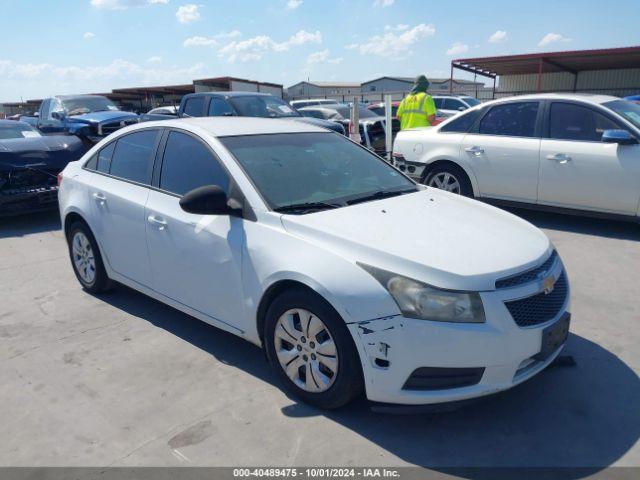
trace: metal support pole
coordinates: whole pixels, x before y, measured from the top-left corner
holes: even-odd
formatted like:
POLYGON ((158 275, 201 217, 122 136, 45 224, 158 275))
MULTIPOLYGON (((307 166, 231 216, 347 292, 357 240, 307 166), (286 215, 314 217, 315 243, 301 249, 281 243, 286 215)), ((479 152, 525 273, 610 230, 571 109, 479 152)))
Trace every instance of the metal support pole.
POLYGON ((539 92, 541 91, 541 78, 543 66, 543 61, 541 58, 539 61, 538 69, 537 80, 536 91, 539 92))
POLYGON ((392 95, 388 94, 384 96, 385 108, 385 136, 386 144, 385 142, 386 158, 389 163, 393 164, 392 159, 393 138, 392 125, 392 99, 392 95))
POLYGON ((450 76, 450 80, 449 93, 452 94, 453 92, 453 68, 454 70, 453 62, 451 62, 450 76))
POLYGON ((494 76, 493 79, 493 90, 492 99, 495 99, 496 97, 496 80, 497 76, 494 76))
POLYGON ((354 96, 351 111, 351 116, 349 126, 349 138, 354 141, 358 143, 362 143, 362 140, 359 129, 359 108, 358 97, 354 96))

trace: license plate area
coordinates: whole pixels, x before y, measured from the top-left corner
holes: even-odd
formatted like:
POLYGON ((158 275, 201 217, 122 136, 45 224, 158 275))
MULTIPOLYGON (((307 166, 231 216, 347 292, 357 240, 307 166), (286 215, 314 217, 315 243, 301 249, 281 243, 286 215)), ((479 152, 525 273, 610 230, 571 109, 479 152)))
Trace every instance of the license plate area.
POLYGON ((542 361, 546 360, 551 355, 562 345, 565 343, 568 337, 570 324, 571 315, 567 312, 555 323, 545 328, 542 333, 541 348, 540 352, 533 357, 534 359, 542 361))

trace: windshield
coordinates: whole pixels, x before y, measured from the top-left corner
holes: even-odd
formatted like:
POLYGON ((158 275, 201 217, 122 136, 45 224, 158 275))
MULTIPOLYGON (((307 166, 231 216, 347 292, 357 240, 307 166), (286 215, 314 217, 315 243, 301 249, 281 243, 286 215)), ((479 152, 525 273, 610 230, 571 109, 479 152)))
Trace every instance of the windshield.
POLYGON ((623 100, 614 100, 616 101, 607 102, 602 105, 612 110, 634 125, 636 128, 640 129, 640 104, 631 101, 623 100))
POLYGON ((471 97, 462 97, 462 99, 465 102, 471 107, 475 106, 480 104, 481 102, 475 98, 471 97))
POLYGON ((220 139, 240 163, 267 202, 274 210, 293 205, 324 202, 334 204, 342 204, 385 192, 417 192, 415 184, 378 157, 341 136, 330 133, 288 133, 286 134, 254 135, 230 137, 220 139))
POLYGON ((15 122, 15 125, 0 125, 0 139, 6 140, 7 139, 27 138, 34 137, 38 137, 41 135, 36 131, 28 124, 23 124, 15 122))
POLYGON ((85 97, 75 97, 62 99, 62 102, 67 115, 71 116, 76 115, 80 115, 93 112, 106 111, 115 111, 119 110, 117 106, 107 98, 98 96, 94 97, 89 96, 85 97))
MULTIPOLYGON (((344 119, 351 119, 351 107, 347 106, 340 106, 332 108, 339 113, 344 119)), ((359 118, 371 118, 379 116, 370 110, 363 108, 359 108, 359 118)))
POLYGON ((249 117, 262 117, 271 118, 298 117, 301 115, 283 101, 274 96, 244 96, 230 97, 229 100, 240 116, 249 117))

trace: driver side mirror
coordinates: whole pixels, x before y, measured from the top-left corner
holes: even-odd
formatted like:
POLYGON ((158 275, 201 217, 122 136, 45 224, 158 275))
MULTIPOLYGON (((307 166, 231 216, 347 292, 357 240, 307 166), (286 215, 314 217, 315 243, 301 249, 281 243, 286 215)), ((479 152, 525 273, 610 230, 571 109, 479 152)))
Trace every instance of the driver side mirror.
POLYGON ((63 112, 55 111, 51 113, 52 118, 62 121, 63 120, 65 115, 64 114, 63 112))
POLYGON ((220 186, 214 185, 206 185, 187 192, 179 201, 180 206, 185 212, 204 215, 238 215, 240 211, 240 206, 233 200, 229 200, 225 192, 220 186))
POLYGON ((632 136, 628 131, 624 130, 615 130, 605 130, 602 135, 601 141, 605 143, 616 143, 620 145, 629 145, 638 143, 635 137, 632 136))
POLYGON ((458 106, 458 111, 462 111, 466 110, 466 107, 462 106, 460 106, 459 108, 458 106))

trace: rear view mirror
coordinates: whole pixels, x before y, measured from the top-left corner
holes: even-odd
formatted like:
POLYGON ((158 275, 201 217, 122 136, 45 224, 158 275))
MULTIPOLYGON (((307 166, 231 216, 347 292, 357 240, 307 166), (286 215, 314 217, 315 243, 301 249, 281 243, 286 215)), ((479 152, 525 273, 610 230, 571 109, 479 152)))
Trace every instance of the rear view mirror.
POLYGON ((231 215, 238 210, 229 206, 229 200, 222 188, 216 185, 206 185, 190 191, 183 196, 179 202, 182 209, 186 212, 195 214, 210 215, 231 215))
POLYGON ((629 145, 638 143, 636 139, 626 130, 605 130, 602 135, 601 141, 605 143, 616 143, 622 145, 629 145))

